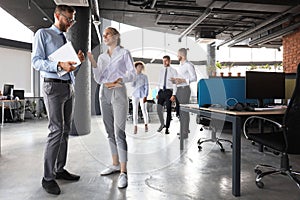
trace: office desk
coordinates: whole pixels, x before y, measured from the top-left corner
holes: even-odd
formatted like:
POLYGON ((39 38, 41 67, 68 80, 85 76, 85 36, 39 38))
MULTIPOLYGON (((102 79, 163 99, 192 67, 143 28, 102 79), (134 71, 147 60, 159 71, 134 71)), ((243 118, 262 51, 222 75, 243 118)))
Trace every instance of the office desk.
POLYGON ((0 130, 0 156, 1 154, 1 128, 3 128, 4 124, 4 118, 5 106, 8 106, 9 107, 11 116, 13 116, 13 115, 11 110, 13 106, 12 105, 13 103, 17 103, 21 102, 23 104, 22 109, 23 109, 23 113, 25 113, 25 100, 0 100, 0 101, 2 108, 2 115, 0 130))
MULTIPOLYGON (((285 109, 278 110, 253 112, 230 111, 222 109, 214 108, 199 108, 198 104, 180 104, 180 110, 182 111, 194 113, 203 116, 213 119, 221 120, 233 123, 232 124, 232 143, 233 141, 232 150, 232 194, 235 196, 240 196, 240 185, 241 163, 241 118, 244 117, 253 116, 276 115, 284 115, 285 109)), ((180 150, 184 150, 184 142, 181 123, 180 126, 180 150)))
POLYGON ((13 116, 11 108, 12 110, 13 106, 11 106, 15 103, 17 103, 21 102, 22 104, 23 113, 25 113, 25 100, 0 100, 0 101, 2 108, 2 112, 1 127, 5 126, 4 125, 4 116, 5 106, 7 106, 9 108, 11 116, 13 116))

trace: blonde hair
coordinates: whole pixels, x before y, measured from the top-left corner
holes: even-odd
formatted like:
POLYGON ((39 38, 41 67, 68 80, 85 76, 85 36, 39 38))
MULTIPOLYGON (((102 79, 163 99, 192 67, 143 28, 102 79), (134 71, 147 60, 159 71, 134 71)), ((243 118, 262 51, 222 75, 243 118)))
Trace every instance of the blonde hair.
POLYGON ((187 57, 187 49, 185 48, 180 48, 178 51, 182 56, 187 57))
POLYGON ((120 45, 121 41, 120 37, 120 33, 117 31, 118 30, 112 27, 106 27, 105 30, 110 30, 113 36, 118 36, 117 45, 121 46, 120 45))

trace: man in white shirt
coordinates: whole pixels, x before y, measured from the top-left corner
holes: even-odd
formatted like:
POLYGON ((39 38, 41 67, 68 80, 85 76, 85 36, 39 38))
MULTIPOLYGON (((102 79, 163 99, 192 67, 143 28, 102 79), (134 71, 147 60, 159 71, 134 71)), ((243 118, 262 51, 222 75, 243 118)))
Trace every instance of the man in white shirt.
MULTIPOLYGON (((197 77, 193 64, 187 60, 187 50, 184 48, 182 48, 178 50, 178 52, 177 56, 180 63, 180 65, 177 69, 177 71, 178 77, 176 77, 172 78, 173 83, 177 83, 177 94, 176 96, 178 100, 179 104, 185 104, 189 103, 191 93, 190 84, 192 82, 196 81, 197 77)), ((189 123, 190 119, 189 114, 188 112, 182 112, 181 110, 180 114, 180 118, 183 129, 182 128, 183 132, 184 139, 188 137, 189 129, 189 123)), ((180 105, 177 104, 178 108, 180 105)))
POLYGON ((169 56, 167 55, 163 57, 163 63, 164 67, 160 70, 160 73, 158 85, 158 94, 156 98, 158 99, 157 106, 157 111, 160 122, 160 126, 157 131, 161 132, 163 128, 166 128, 165 133, 165 134, 169 134, 169 129, 171 118, 171 109, 172 101, 173 103, 176 99, 175 94, 176 96, 177 88, 176 84, 171 81, 174 77, 177 77, 177 73, 175 69, 171 67, 170 66, 171 61, 169 56), (163 110, 164 103, 166 103, 167 113, 166 125, 164 122, 163 111, 163 110))

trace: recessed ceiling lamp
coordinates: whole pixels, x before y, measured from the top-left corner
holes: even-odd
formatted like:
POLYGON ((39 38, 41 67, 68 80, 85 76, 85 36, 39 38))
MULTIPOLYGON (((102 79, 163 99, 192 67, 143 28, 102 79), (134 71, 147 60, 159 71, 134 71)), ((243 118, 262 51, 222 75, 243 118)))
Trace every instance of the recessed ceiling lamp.
POLYGON ((41 18, 45 21, 48 21, 48 18, 46 17, 41 18))

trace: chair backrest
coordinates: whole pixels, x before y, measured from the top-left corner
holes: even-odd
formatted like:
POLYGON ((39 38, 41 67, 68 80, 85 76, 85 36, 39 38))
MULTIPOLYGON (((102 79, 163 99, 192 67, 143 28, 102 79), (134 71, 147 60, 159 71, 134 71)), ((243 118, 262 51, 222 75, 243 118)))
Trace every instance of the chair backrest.
POLYGON ((284 117, 283 122, 286 127, 286 136, 287 147, 286 152, 292 154, 300 154, 300 144, 299 146, 300 140, 300 62, 298 65, 297 71, 295 88, 294 90, 288 106, 284 117))

